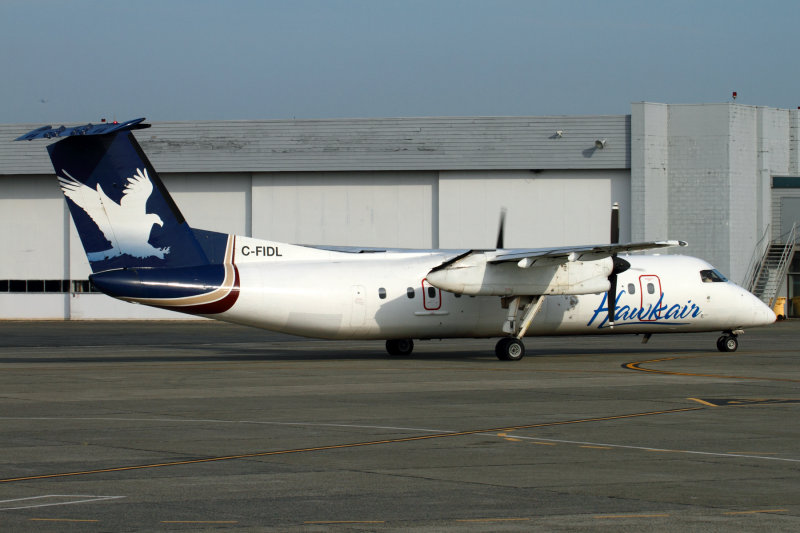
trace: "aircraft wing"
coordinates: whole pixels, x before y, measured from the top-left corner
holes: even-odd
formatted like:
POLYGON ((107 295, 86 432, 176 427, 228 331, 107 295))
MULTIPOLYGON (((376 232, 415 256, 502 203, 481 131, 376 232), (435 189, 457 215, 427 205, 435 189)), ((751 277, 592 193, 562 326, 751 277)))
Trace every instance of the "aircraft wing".
POLYGON ((429 254, 432 252, 442 252, 451 254, 454 256, 459 256, 471 250, 461 249, 453 250, 449 249, 445 250, 420 249, 412 248, 376 247, 345 246, 298 244, 296 245, 320 250, 356 254, 398 253, 410 253, 429 254))
POLYGON ((581 294, 597 293, 608 291, 615 276, 629 267, 629 263, 616 255, 623 252, 631 252, 687 245, 682 241, 652 241, 637 243, 578 246, 532 249, 473 250, 457 256, 431 270, 426 279, 438 288, 460 294, 509 296, 518 295, 581 294))
POLYGON ((687 245, 686 241, 669 240, 665 241, 652 241, 636 243, 574 246, 538 249, 523 249, 497 250, 493 252, 487 252, 487 263, 523 262, 519 266, 524 268, 532 266, 538 263, 545 263, 550 264, 577 261, 588 261, 601 259, 616 254, 687 245))

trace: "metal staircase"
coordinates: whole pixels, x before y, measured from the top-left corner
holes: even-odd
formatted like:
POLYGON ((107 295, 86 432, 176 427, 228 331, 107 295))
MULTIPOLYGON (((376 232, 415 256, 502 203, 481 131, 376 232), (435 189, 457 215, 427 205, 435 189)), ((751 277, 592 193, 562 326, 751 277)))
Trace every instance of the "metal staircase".
POLYGON ((747 288, 766 304, 772 307, 781 284, 785 280, 788 268, 797 246, 797 223, 795 223, 786 239, 770 242, 759 262, 755 264, 751 271, 747 288))

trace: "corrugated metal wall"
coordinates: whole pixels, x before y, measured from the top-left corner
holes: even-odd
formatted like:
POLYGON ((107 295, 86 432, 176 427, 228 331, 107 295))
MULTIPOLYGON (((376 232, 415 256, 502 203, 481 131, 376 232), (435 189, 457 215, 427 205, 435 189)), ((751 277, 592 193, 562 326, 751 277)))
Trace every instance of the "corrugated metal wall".
MULTIPOLYGON (((159 172, 281 172, 375 170, 596 169, 630 169, 630 115, 609 116, 483 117, 238 121, 161 122, 134 134, 159 172), (605 149, 596 149, 596 140, 606 140, 605 149)), ((41 125, 0 125, 0 174, 51 174, 52 169, 41 142, 9 142, 14 138, 41 125)))

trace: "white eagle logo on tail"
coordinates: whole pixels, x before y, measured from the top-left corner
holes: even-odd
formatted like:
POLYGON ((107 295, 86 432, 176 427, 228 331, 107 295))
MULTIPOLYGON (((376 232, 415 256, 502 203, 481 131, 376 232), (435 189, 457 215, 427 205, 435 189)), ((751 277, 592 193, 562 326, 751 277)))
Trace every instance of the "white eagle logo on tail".
POLYGON ((136 173, 128 179, 119 204, 107 196, 98 182, 95 190, 81 183, 62 169, 66 177, 58 176, 59 184, 65 196, 85 211, 96 224, 107 240, 112 243, 112 248, 98 252, 86 253, 90 262, 98 261, 126 254, 139 258, 156 257, 163 259, 169 252, 169 248, 157 248, 148 243, 153 224, 163 226, 163 220, 156 214, 146 212, 146 204, 154 188, 146 170, 136 169, 136 173))

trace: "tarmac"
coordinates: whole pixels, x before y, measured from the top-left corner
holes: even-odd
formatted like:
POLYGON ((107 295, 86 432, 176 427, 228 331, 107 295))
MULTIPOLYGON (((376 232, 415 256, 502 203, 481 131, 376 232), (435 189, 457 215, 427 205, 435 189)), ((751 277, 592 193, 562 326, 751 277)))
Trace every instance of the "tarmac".
POLYGON ((800 531, 800 321, 789 320, 746 332, 736 353, 718 353, 715 333, 653 336, 646 345, 636 336, 527 338, 525 360, 505 363, 494 358, 494 340, 419 341, 411 357, 388 357, 381 342, 310 340, 213 322, 0 322, 0 531, 615 531, 800 531))

